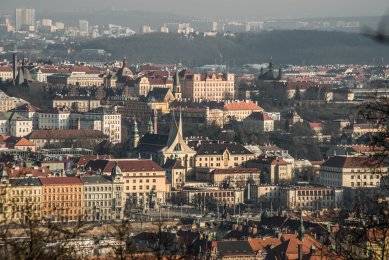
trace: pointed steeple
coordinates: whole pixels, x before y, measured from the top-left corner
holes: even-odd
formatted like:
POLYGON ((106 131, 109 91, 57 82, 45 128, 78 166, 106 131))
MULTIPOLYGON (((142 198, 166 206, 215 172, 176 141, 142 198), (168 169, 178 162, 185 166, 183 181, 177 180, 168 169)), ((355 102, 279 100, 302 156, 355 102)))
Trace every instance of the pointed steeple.
POLYGON ((183 133, 182 120, 182 112, 180 107, 179 115, 178 130, 178 134, 182 137, 183 137, 183 133))
POLYGON ((178 128, 177 123, 176 121, 174 111, 174 107, 172 110, 172 114, 170 127, 169 132, 167 145, 169 146, 174 140, 178 134, 178 128))

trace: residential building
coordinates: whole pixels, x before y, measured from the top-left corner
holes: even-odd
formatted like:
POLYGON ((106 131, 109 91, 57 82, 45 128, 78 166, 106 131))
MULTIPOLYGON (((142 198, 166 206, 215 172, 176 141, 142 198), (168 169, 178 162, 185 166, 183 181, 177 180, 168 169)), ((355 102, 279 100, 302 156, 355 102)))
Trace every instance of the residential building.
POLYGON ((13 72, 12 67, 6 66, 0 66, 0 82, 4 82, 10 80, 14 79, 13 78, 13 72))
POLYGON ((57 96, 53 99, 52 103, 52 107, 55 108, 68 107, 72 109, 72 111, 77 112, 87 112, 93 109, 97 108, 101 106, 100 102, 97 98, 93 98, 88 96, 57 96))
POLYGON ((185 173, 185 169, 186 168, 181 165, 181 161, 177 159, 168 159, 164 165, 163 166, 166 172, 166 177, 171 186, 171 189, 178 189, 184 186, 185 184, 186 178, 185 173))
POLYGON ((253 112, 253 113, 244 119, 243 122, 244 128, 251 133, 259 133, 270 132, 274 131, 274 120, 265 112, 253 112))
POLYGON ((0 134, 5 135, 10 135, 18 137, 20 137, 28 135, 32 130, 32 121, 29 119, 15 112, 2 112, 4 113, 0 113, 0 134))
POLYGON ((35 130, 25 137, 36 146, 37 152, 44 148, 51 147, 67 147, 76 146, 80 148, 88 148, 93 147, 101 142, 107 138, 101 131, 93 130, 75 130, 73 129, 69 130, 35 130))
POLYGON ((9 207, 12 209, 11 217, 12 215, 12 222, 17 223, 25 223, 28 221, 39 221, 41 218, 41 204, 42 186, 40 180, 36 178, 27 177, 29 178, 22 178, 10 179, 9 182, 11 186, 10 193, 12 206, 9 207))
POLYGON ((82 176, 81 181, 83 182, 84 196, 83 201, 84 199, 83 206, 84 204, 83 215, 84 219, 88 221, 102 221, 114 219, 123 219, 123 201, 122 197, 123 187, 123 181, 119 179, 119 183, 115 183, 115 173, 114 175, 108 176, 97 175, 91 176, 82 176))
POLYGON ((188 98, 194 100, 210 100, 214 101, 229 100, 234 99, 235 93, 235 85, 234 74, 229 73, 225 74, 221 73, 208 73, 206 74, 190 74, 184 76, 183 81, 182 98, 188 98))
POLYGON ((293 178, 293 164, 289 163, 282 159, 278 157, 263 155, 255 159, 251 160, 247 162, 247 167, 253 167, 258 168, 262 170, 264 179, 263 181, 268 184, 277 184, 291 182, 293 178))
POLYGON ((385 178, 388 174, 388 170, 387 166, 371 157, 365 156, 356 156, 352 157, 342 156, 332 156, 320 166, 320 184, 332 187, 380 187, 383 178, 385 178))
POLYGON ((15 27, 16 31, 33 31, 35 26, 35 9, 27 9, 17 8, 15 14, 15 27))
POLYGON ((254 159, 254 154, 247 150, 243 145, 236 143, 203 143, 195 150, 197 151, 195 159, 196 175, 197 180, 210 180, 209 175, 213 170, 218 169, 239 168, 243 168, 247 167, 247 161, 254 159))
POLYGON ((12 97, 9 96, 4 93, 5 92, 0 91, 0 112, 6 112, 15 108, 21 105, 25 104, 29 103, 28 102, 20 98, 12 97))
POLYGON ((109 141, 114 144, 120 143, 122 138, 121 131, 122 131, 121 126, 121 120, 122 122, 121 114, 117 112, 111 108, 99 107, 83 114, 80 119, 80 129, 101 131, 105 135, 107 136, 109 141))
POLYGON ((185 186, 185 187, 176 194, 175 193, 176 199, 181 201, 185 204, 190 204, 194 203, 203 205, 204 201, 206 203, 213 199, 220 205, 224 205, 225 204, 230 206, 239 204, 244 202, 244 190, 240 189, 221 189, 217 187, 197 187, 185 186))
POLYGON ((289 187, 282 190, 281 194, 281 198, 282 204, 286 209, 291 210, 309 210, 328 209, 339 208, 343 206, 343 190, 341 189, 326 187, 289 187))
POLYGON ((260 184, 256 183, 253 183, 249 184, 249 195, 248 197, 251 203, 260 207, 261 208, 265 208, 276 209, 282 206, 283 206, 281 199, 283 186, 277 185, 260 184))
POLYGON ((232 120, 235 120, 239 122, 243 121, 245 119, 255 112, 263 112, 264 110, 257 104, 253 102, 249 101, 241 101, 237 100, 239 101, 226 102, 223 108, 224 112, 224 119, 226 124, 232 120))
POLYGON ((215 185, 219 185, 219 186, 224 184, 233 187, 245 188, 250 182, 255 183, 259 183, 261 174, 260 170, 256 168, 229 168, 227 169, 217 169, 213 170, 210 174, 210 183, 215 185))
POLYGON ((46 220, 63 221, 77 221, 82 219, 83 211, 83 185, 79 177, 41 177, 39 179, 42 184, 41 210, 42 218, 46 220))
POLYGON ((84 87, 97 86, 102 86, 104 83, 104 78, 100 76, 100 72, 91 71, 83 72, 78 72, 74 71, 69 74, 56 74, 48 75, 47 78, 47 82, 49 85, 58 86, 70 86, 68 85, 84 87))
POLYGON ((136 207, 147 208, 151 206, 158 206, 165 203, 167 194, 170 190, 170 186, 166 181, 166 177, 165 170, 151 160, 141 159, 112 159, 100 160, 99 159, 88 162, 85 168, 94 171, 102 173, 104 175, 111 175, 113 168, 117 165, 123 177, 123 198, 125 202, 127 212, 131 208, 136 207))

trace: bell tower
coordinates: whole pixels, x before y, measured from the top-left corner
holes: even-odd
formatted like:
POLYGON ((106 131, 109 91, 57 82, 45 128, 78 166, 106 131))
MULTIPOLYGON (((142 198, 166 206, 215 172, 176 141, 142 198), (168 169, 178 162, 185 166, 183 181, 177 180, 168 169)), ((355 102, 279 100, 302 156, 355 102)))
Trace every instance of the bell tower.
POLYGON ((175 98, 180 100, 182 98, 181 87, 179 76, 179 72, 177 67, 176 66, 176 70, 175 77, 173 87, 173 93, 175 97, 175 98))
POLYGON ((139 131, 138 129, 136 120, 134 120, 133 127, 131 133, 131 148, 136 148, 138 145, 140 137, 139 135, 139 131))

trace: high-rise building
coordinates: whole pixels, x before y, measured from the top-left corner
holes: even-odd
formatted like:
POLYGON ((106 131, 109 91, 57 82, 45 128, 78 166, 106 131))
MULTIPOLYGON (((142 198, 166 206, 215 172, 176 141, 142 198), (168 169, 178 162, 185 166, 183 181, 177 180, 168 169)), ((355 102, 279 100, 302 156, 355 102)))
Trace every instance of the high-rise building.
POLYGON ((15 13, 16 29, 17 31, 22 30, 31 30, 35 25, 35 9, 24 9, 18 8, 15 13))
POLYGON ((79 30, 81 34, 89 34, 89 22, 86 20, 79 20, 79 30))

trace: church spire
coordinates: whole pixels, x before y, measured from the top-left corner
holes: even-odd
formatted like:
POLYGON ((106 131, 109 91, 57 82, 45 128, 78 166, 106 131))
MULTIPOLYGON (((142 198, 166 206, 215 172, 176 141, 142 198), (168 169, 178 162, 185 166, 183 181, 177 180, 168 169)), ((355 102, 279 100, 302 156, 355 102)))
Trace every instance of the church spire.
POLYGON ((175 70, 176 70, 175 73, 175 77, 173 85, 173 93, 176 99, 181 99, 181 87, 180 83, 178 67, 176 67, 175 70))

